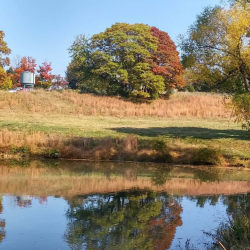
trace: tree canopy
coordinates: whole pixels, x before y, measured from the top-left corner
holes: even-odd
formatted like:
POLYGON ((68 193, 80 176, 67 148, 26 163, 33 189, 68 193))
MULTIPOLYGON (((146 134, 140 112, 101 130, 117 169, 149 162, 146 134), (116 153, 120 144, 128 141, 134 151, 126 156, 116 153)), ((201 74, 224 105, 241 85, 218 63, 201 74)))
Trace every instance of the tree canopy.
POLYGON ((217 85, 227 92, 232 93, 244 91, 250 92, 250 6, 249 1, 243 0, 233 0, 230 6, 223 7, 217 6, 213 8, 209 7, 205 8, 203 12, 197 16, 197 20, 189 29, 186 35, 181 37, 180 45, 183 52, 182 57, 182 62, 186 69, 186 75, 190 83, 206 83, 212 85, 217 85))
POLYGON ((78 36, 72 45, 69 50, 72 60, 68 68, 67 74, 71 80, 76 81, 78 86, 84 91, 91 92, 99 92, 110 95, 117 94, 125 96, 129 96, 149 98, 157 98, 160 93, 180 85, 184 85, 185 81, 183 77, 184 70, 180 64, 178 53, 175 45, 166 32, 161 31, 157 28, 142 24, 137 24, 117 23, 109 28, 102 32, 93 36, 89 39, 82 35, 78 36))
POLYGON ((3 67, 7 65, 8 66, 10 62, 9 58, 6 55, 9 55, 11 52, 10 48, 8 47, 6 42, 3 40, 5 36, 5 33, 4 32, 0 30, 0 67, 3 67), (7 57, 4 57, 2 56, 6 56, 7 57))
POLYGON ((12 86, 12 82, 10 78, 7 74, 4 68, 4 66, 8 66, 10 63, 10 61, 8 57, 7 57, 11 52, 10 48, 8 47, 6 42, 3 40, 5 35, 5 33, 4 32, 0 30, 0 88, 1 90, 5 90, 11 88, 12 86))

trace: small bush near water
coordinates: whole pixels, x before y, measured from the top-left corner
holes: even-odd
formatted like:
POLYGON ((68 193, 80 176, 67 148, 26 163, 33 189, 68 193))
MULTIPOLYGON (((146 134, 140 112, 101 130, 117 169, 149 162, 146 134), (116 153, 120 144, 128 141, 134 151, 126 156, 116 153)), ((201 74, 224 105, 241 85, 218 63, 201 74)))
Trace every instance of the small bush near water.
POLYGON ((195 150, 192 161, 193 164, 198 165, 221 165, 223 157, 221 153, 216 151, 217 150, 206 148, 203 148, 195 150))
POLYGON ((23 157, 26 157, 30 155, 30 148, 26 146, 17 147, 15 146, 11 146, 9 152, 11 154, 15 154, 13 155, 18 154, 19 154, 23 157))
POLYGON ((49 150, 45 150, 44 155, 46 158, 60 158, 61 155, 58 149, 47 149, 49 150))

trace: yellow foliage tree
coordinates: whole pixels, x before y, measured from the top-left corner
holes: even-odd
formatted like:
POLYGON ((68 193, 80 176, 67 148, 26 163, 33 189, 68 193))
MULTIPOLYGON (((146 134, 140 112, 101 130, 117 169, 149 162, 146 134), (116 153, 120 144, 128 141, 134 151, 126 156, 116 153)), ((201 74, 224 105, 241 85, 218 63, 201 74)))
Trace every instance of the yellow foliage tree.
POLYGON ((196 21, 190 28, 186 37, 182 35, 180 44, 183 52, 182 61, 186 69, 186 75, 190 82, 205 82, 213 85, 220 84, 224 84, 226 91, 233 93, 243 90, 250 93, 250 3, 246 0, 239 0, 237 1, 233 1, 232 5, 224 7, 219 7, 217 6, 213 8, 209 7, 204 10, 202 14, 198 16, 196 21))
POLYGON ((8 66, 10 62, 9 58, 7 57, 4 58, 3 56, 9 55, 11 52, 11 51, 7 45, 7 43, 3 40, 5 35, 5 33, 4 32, 0 30, 0 67, 3 67, 7 65, 8 66))
POLYGON ((12 88, 12 81, 10 77, 6 75, 8 74, 6 72, 1 66, 0 69, 0 89, 3 90, 7 90, 12 88))

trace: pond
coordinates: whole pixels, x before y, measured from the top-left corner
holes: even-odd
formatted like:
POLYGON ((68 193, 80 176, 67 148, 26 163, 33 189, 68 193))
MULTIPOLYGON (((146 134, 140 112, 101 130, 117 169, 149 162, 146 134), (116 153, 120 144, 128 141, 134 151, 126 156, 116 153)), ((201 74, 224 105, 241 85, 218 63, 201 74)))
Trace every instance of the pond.
POLYGON ((233 213, 236 206, 241 202, 249 201, 250 195, 250 170, 204 167, 178 167, 154 164, 132 163, 90 163, 75 161, 34 161, 27 164, 20 164, 16 162, 8 162, 0 163, 0 249, 9 250, 23 249, 27 250, 102 249, 184 249, 188 241, 197 249, 207 249, 213 239, 202 232, 214 232, 222 222, 226 220, 233 213))

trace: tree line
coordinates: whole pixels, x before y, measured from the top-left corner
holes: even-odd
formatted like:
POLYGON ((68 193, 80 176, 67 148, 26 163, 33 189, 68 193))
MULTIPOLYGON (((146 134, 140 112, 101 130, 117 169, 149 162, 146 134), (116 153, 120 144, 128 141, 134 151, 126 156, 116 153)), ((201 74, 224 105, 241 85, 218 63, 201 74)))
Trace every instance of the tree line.
MULTIPOLYGON (((181 51, 181 59, 174 43, 166 32, 144 24, 138 24, 116 23, 104 31, 89 38, 84 35, 78 35, 69 49, 71 61, 66 70, 66 75, 71 87, 79 89, 83 92, 87 92, 106 95, 120 95, 126 97, 146 98, 155 99, 161 95, 168 94, 173 89, 183 89, 186 84, 186 89, 191 89, 190 85, 201 90, 223 92, 231 94, 250 92, 250 0, 228 0, 227 4, 213 7, 207 7, 197 16, 196 20, 189 28, 186 34, 179 36, 179 47, 181 51)), ((0 67, 1 77, 0 84, 1 88, 7 88, 11 83, 15 86, 19 84, 20 73, 26 70, 34 72, 36 66, 35 59, 28 57, 23 57, 16 68, 12 67, 5 71, 3 67, 11 64, 8 56, 11 52, 4 40, 4 32, 0 30, 0 67)), ((51 63, 44 62, 37 70, 38 75, 37 80, 42 86, 53 79, 51 63)))
POLYGON ((10 66, 10 60, 8 56, 11 52, 11 49, 7 45, 7 44, 4 40, 4 36, 5 36, 4 32, 0 30, 0 90, 6 90, 21 86, 20 81, 20 76, 22 72, 28 71, 33 73, 37 73, 35 81, 35 87, 45 88, 49 88, 53 83, 59 86, 64 86, 69 83, 60 75, 53 75, 52 72, 51 62, 44 62, 36 68, 37 67, 36 60, 30 56, 26 57, 19 58, 17 55, 16 59, 15 66, 12 66, 5 70, 5 66, 10 66))
MULTIPOLYGON (((161 96, 167 96, 175 89, 199 90, 226 93, 232 96, 232 104, 239 121, 243 121, 245 127, 250 128, 250 34, 250 0, 228 0, 225 4, 212 7, 207 7, 197 16, 196 20, 189 28, 186 34, 179 36, 179 47, 181 51, 180 57, 175 44, 166 32, 144 24, 116 23, 104 31, 89 38, 84 35, 78 35, 69 49, 71 61, 66 70, 66 76, 72 89, 78 89, 83 93, 93 93, 103 95, 117 95, 129 98, 144 99, 156 99, 161 96)), ((11 51, 4 40, 4 33, 0 30, 0 88, 5 89, 12 85, 17 86, 19 77, 22 70, 34 70, 34 60, 28 57, 22 59, 20 67, 4 71, 4 66, 9 65, 9 55, 11 51)), ((51 71, 51 64, 45 63, 37 70, 37 86, 48 87, 52 78, 51 71)))

